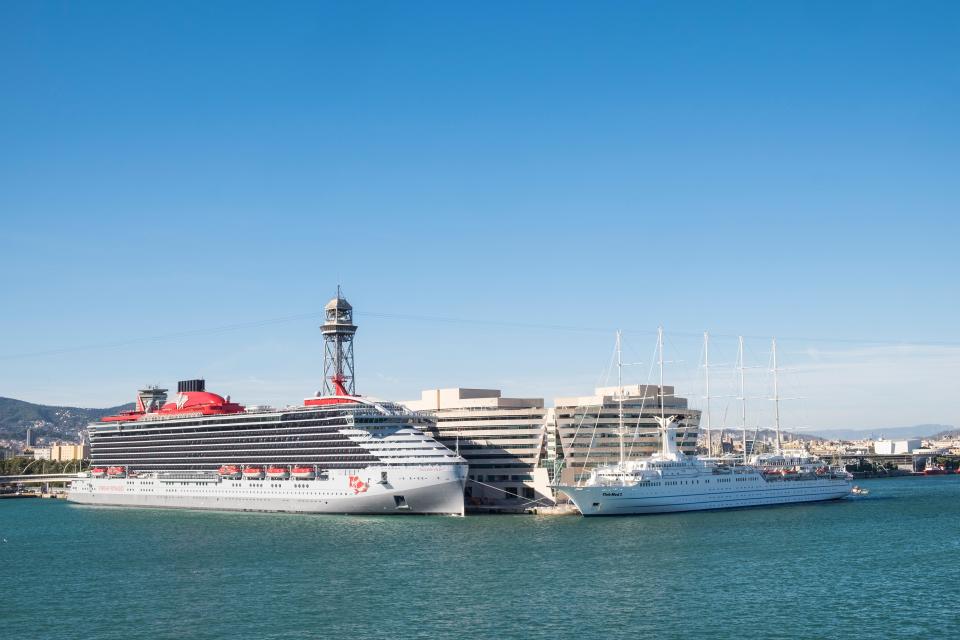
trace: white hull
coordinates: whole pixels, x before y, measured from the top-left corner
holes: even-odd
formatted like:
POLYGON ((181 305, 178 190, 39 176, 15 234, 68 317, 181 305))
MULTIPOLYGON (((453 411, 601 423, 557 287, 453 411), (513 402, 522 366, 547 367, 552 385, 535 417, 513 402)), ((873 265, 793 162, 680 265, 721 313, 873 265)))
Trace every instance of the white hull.
POLYGON ((710 485, 700 484, 665 486, 612 486, 556 487, 571 498, 583 516, 596 516, 650 514, 751 507, 835 500, 849 496, 852 486, 849 480, 838 478, 820 478, 807 480, 787 480, 763 481, 759 486, 741 489, 733 489, 717 484, 710 485))
POLYGON ((331 473, 328 480, 273 480, 221 479, 168 481, 153 475, 143 478, 86 478, 72 482, 67 498, 75 503, 91 505, 243 511, 347 514, 413 514, 464 515, 463 489, 466 471, 466 465, 450 465, 437 467, 408 467, 401 470, 396 467, 375 467, 351 472, 331 473), (359 477, 366 488, 358 491, 348 482, 351 475, 359 477), (378 483, 384 470, 388 473, 388 483, 378 483))

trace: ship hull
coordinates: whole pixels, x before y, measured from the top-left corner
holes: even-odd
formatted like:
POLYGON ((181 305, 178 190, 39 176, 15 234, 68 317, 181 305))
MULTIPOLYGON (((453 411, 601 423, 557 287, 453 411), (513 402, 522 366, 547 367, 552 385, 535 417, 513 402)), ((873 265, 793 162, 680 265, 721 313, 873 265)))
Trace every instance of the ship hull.
MULTIPOLYGON (((386 483, 367 481, 380 476, 380 469, 364 470, 361 490, 350 483, 349 475, 335 476, 327 480, 283 480, 209 479, 202 481, 165 481, 157 477, 113 479, 88 478, 75 481, 68 492, 68 499, 76 504, 119 507, 165 508, 235 511, 281 512, 325 514, 406 514, 463 515, 465 466, 458 465, 439 469, 411 469, 407 477, 393 477, 386 483)), ((398 471, 392 468, 389 473, 396 476, 398 471)))
POLYGON ((753 489, 713 491, 694 490, 686 491, 675 491, 673 487, 636 487, 590 486, 582 487, 562 486, 556 488, 568 495, 583 516, 638 515, 767 506, 836 500, 848 497, 852 487, 849 481, 841 479, 815 479, 817 480, 767 482, 764 486, 753 489))

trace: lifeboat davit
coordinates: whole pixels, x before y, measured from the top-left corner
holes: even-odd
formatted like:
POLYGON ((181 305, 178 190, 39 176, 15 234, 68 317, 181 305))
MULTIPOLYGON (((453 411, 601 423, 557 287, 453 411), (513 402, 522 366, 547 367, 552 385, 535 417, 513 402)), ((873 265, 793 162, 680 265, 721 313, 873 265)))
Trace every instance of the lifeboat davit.
POLYGON ((305 466, 294 466, 292 470, 292 476, 296 479, 314 479, 316 476, 315 470, 311 467, 305 466))
POLYGON ((126 474, 123 466, 112 466, 108 467, 106 472, 109 477, 116 478, 120 478, 125 477, 126 474))
POLYGON ((268 468, 267 472, 268 476, 272 479, 285 479, 289 478, 290 473, 287 467, 273 466, 268 468))
POLYGON ((224 465, 219 468, 218 473, 221 477, 231 478, 235 479, 241 477, 241 470, 239 466, 235 465, 224 465))
POLYGON ((264 477, 264 473, 262 467, 248 467, 243 470, 243 477, 251 479, 260 479, 264 477))
POLYGON ((91 469, 91 473, 92 477, 96 477, 98 478, 106 476, 106 469, 101 467, 96 467, 91 469))

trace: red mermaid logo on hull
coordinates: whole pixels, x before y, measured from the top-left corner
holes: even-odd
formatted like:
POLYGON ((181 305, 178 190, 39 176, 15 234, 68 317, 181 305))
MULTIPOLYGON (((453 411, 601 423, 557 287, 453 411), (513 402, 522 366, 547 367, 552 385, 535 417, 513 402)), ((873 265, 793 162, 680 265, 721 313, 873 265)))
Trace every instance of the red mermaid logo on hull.
POLYGON ((369 485, 363 481, 357 476, 350 475, 349 478, 349 485, 353 490, 355 494, 357 494, 368 491, 369 485))

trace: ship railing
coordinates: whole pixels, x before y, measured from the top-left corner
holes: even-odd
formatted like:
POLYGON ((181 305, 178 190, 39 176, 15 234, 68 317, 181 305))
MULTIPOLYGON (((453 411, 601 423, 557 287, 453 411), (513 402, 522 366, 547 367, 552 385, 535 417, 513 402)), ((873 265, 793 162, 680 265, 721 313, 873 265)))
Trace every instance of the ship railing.
POLYGON ((157 473, 157 479, 163 482, 219 482, 220 478, 219 473, 215 471, 164 471, 157 473))

